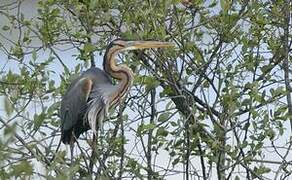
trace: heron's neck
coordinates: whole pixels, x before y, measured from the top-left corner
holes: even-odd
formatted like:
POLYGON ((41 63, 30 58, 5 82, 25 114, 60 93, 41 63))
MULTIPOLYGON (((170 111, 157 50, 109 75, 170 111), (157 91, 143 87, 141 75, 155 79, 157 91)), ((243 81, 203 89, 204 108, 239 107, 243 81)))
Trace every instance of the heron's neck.
POLYGON ((134 78, 132 70, 126 66, 122 65, 117 65, 116 62, 115 58, 119 51, 117 50, 112 50, 107 53, 104 60, 104 70, 113 78, 119 80, 119 82, 117 90, 111 95, 111 100, 110 98, 111 105, 113 105, 117 104, 120 100, 122 98, 125 96, 132 84, 134 78))

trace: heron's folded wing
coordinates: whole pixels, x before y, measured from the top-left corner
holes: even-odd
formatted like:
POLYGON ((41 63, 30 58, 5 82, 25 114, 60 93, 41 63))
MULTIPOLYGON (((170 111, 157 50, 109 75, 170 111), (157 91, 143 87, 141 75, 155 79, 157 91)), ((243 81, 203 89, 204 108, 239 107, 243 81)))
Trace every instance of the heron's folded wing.
POLYGON ((97 123, 100 128, 104 119, 107 115, 110 104, 110 97, 112 93, 116 90, 116 86, 113 85, 109 83, 103 83, 105 84, 100 84, 93 86, 92 90, 90 93, 89 97, 90 101, 88 103, 88 108, 86 112, 86 116, 88 121, 89 126, 90 126, 94 133, 96 133, 96 124, 97 126, 97 123))
POLYGON ((91 79, 87 78, 81 78, 73 82, 63 98, 61 104, 61 109, 60 114, 62 121, 62 126, 61 124, 62 132, 70 129, 72 128, 76 125, 78 120, 83 120, 83 115, 85 114, 87 107, 87 101, 92 88, 92 83, 91 79))

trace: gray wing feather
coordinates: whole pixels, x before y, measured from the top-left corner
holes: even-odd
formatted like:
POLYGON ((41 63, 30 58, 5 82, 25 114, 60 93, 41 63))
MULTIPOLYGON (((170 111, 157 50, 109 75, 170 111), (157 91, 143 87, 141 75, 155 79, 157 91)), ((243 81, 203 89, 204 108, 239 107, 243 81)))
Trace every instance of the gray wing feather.
POLYGON ((65 131, 71 129, 77 122, 80 118, 80 117, 86 110, 87 103, 88 97, 86 97, 86 94, 82 91, 85 79, 86 78, 78 78, 78 80, 74 82, 63 98, 61 104, 61 112, 62 126, 61 126, 63 131, 65 131))
POLYGON ((68 90, 64 96, 61 103, 61 109, 60 113, 62 121, 61 127, 63 131, 65 130, 69 130, 75 126, 78 120, 83 119, 87 119, 92 130, 96 133, 96 120, 98 119, 100 125, 105 115, 107 114, 108 107, 109 105, 108 101, 110 94, 114 91, 115 87, 107 74, 101 70, 97 68, 91 68, 86 71, 80 76, 71 83, 68 90), (85 97, 85 92, 81 89, 85 79, 90 79, 93 83, 91 91, 89 97, 85 97))
POLYGON ((95 134, 96 134, 96 125, 98 124, 99 127, 102 127, 102 123, 104 119, 107 115, 110 104, 109 100, 110 96, 114 91, 117 87, 111 84, 103 83, 105 84, 102 84, 94 85, 91 92, 89 99, 91 99, 88 103, 88 109, 86 112, 86 116, 88 120, 89 125, 95 134), (95 121, 98 120, 98 122, 95 121))

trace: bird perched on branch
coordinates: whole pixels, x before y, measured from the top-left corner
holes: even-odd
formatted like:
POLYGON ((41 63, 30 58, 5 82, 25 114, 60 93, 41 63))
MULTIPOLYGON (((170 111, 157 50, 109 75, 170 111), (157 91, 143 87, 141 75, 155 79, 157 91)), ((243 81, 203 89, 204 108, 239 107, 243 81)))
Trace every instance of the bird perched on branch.
POLYGON ((96 134, 97 128, 101 126, 101 124, 106 116, 109 109, 110 108, 114 107, 120 103, 122 98, 128 93, 133 81, 133 73, 131 69, 124 65, 117 65, 115 58, 117 54, 123 51, 130 50, 150 48, 163 48, 173 46, 173 44, 168 42, 150 41, 127 41, 118 39, 111 42, 108 46, 104 55, 103 66, 104 71, 96 67, 92 67, 85 72, 71 83, 61 102, 60 117, 61 115, 61 139, 64 144, 73 144, 80 135, 90 129, 96 134), (115 79, 119 81, 118 85, 113 85, 111 78, 115 79))

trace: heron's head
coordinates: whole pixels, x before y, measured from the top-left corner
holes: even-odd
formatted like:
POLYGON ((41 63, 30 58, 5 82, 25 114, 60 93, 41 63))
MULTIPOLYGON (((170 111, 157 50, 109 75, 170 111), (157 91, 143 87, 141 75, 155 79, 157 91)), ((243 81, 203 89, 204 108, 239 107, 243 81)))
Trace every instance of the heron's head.
POLYGON ((117 46, 119 47, 119 51, 135 50, 140 49, 156 48, 160 48, 173 47, 174 45, 174 44, 169 42, 153 41, 128 41, 120 39, 115 39, 111 44, 112 48, 113 46, 117 46))
POLYGON ((109 60, 113 59, 115 58, 109 58, 108 54, 114 53, 115 55, 120 52, 122 51, 133 50, 141 49, 154 48, 163 48, 170 47, 174 46, 174 44, 169 42, 151 41, 130 41, 119 39, 115 39, 117 40, 112 41, 108 46, 104 57, 103 66, 105 70, 106 70, 108 66, 106 65, 108 64, 112 62, 114 62, 109 60))

